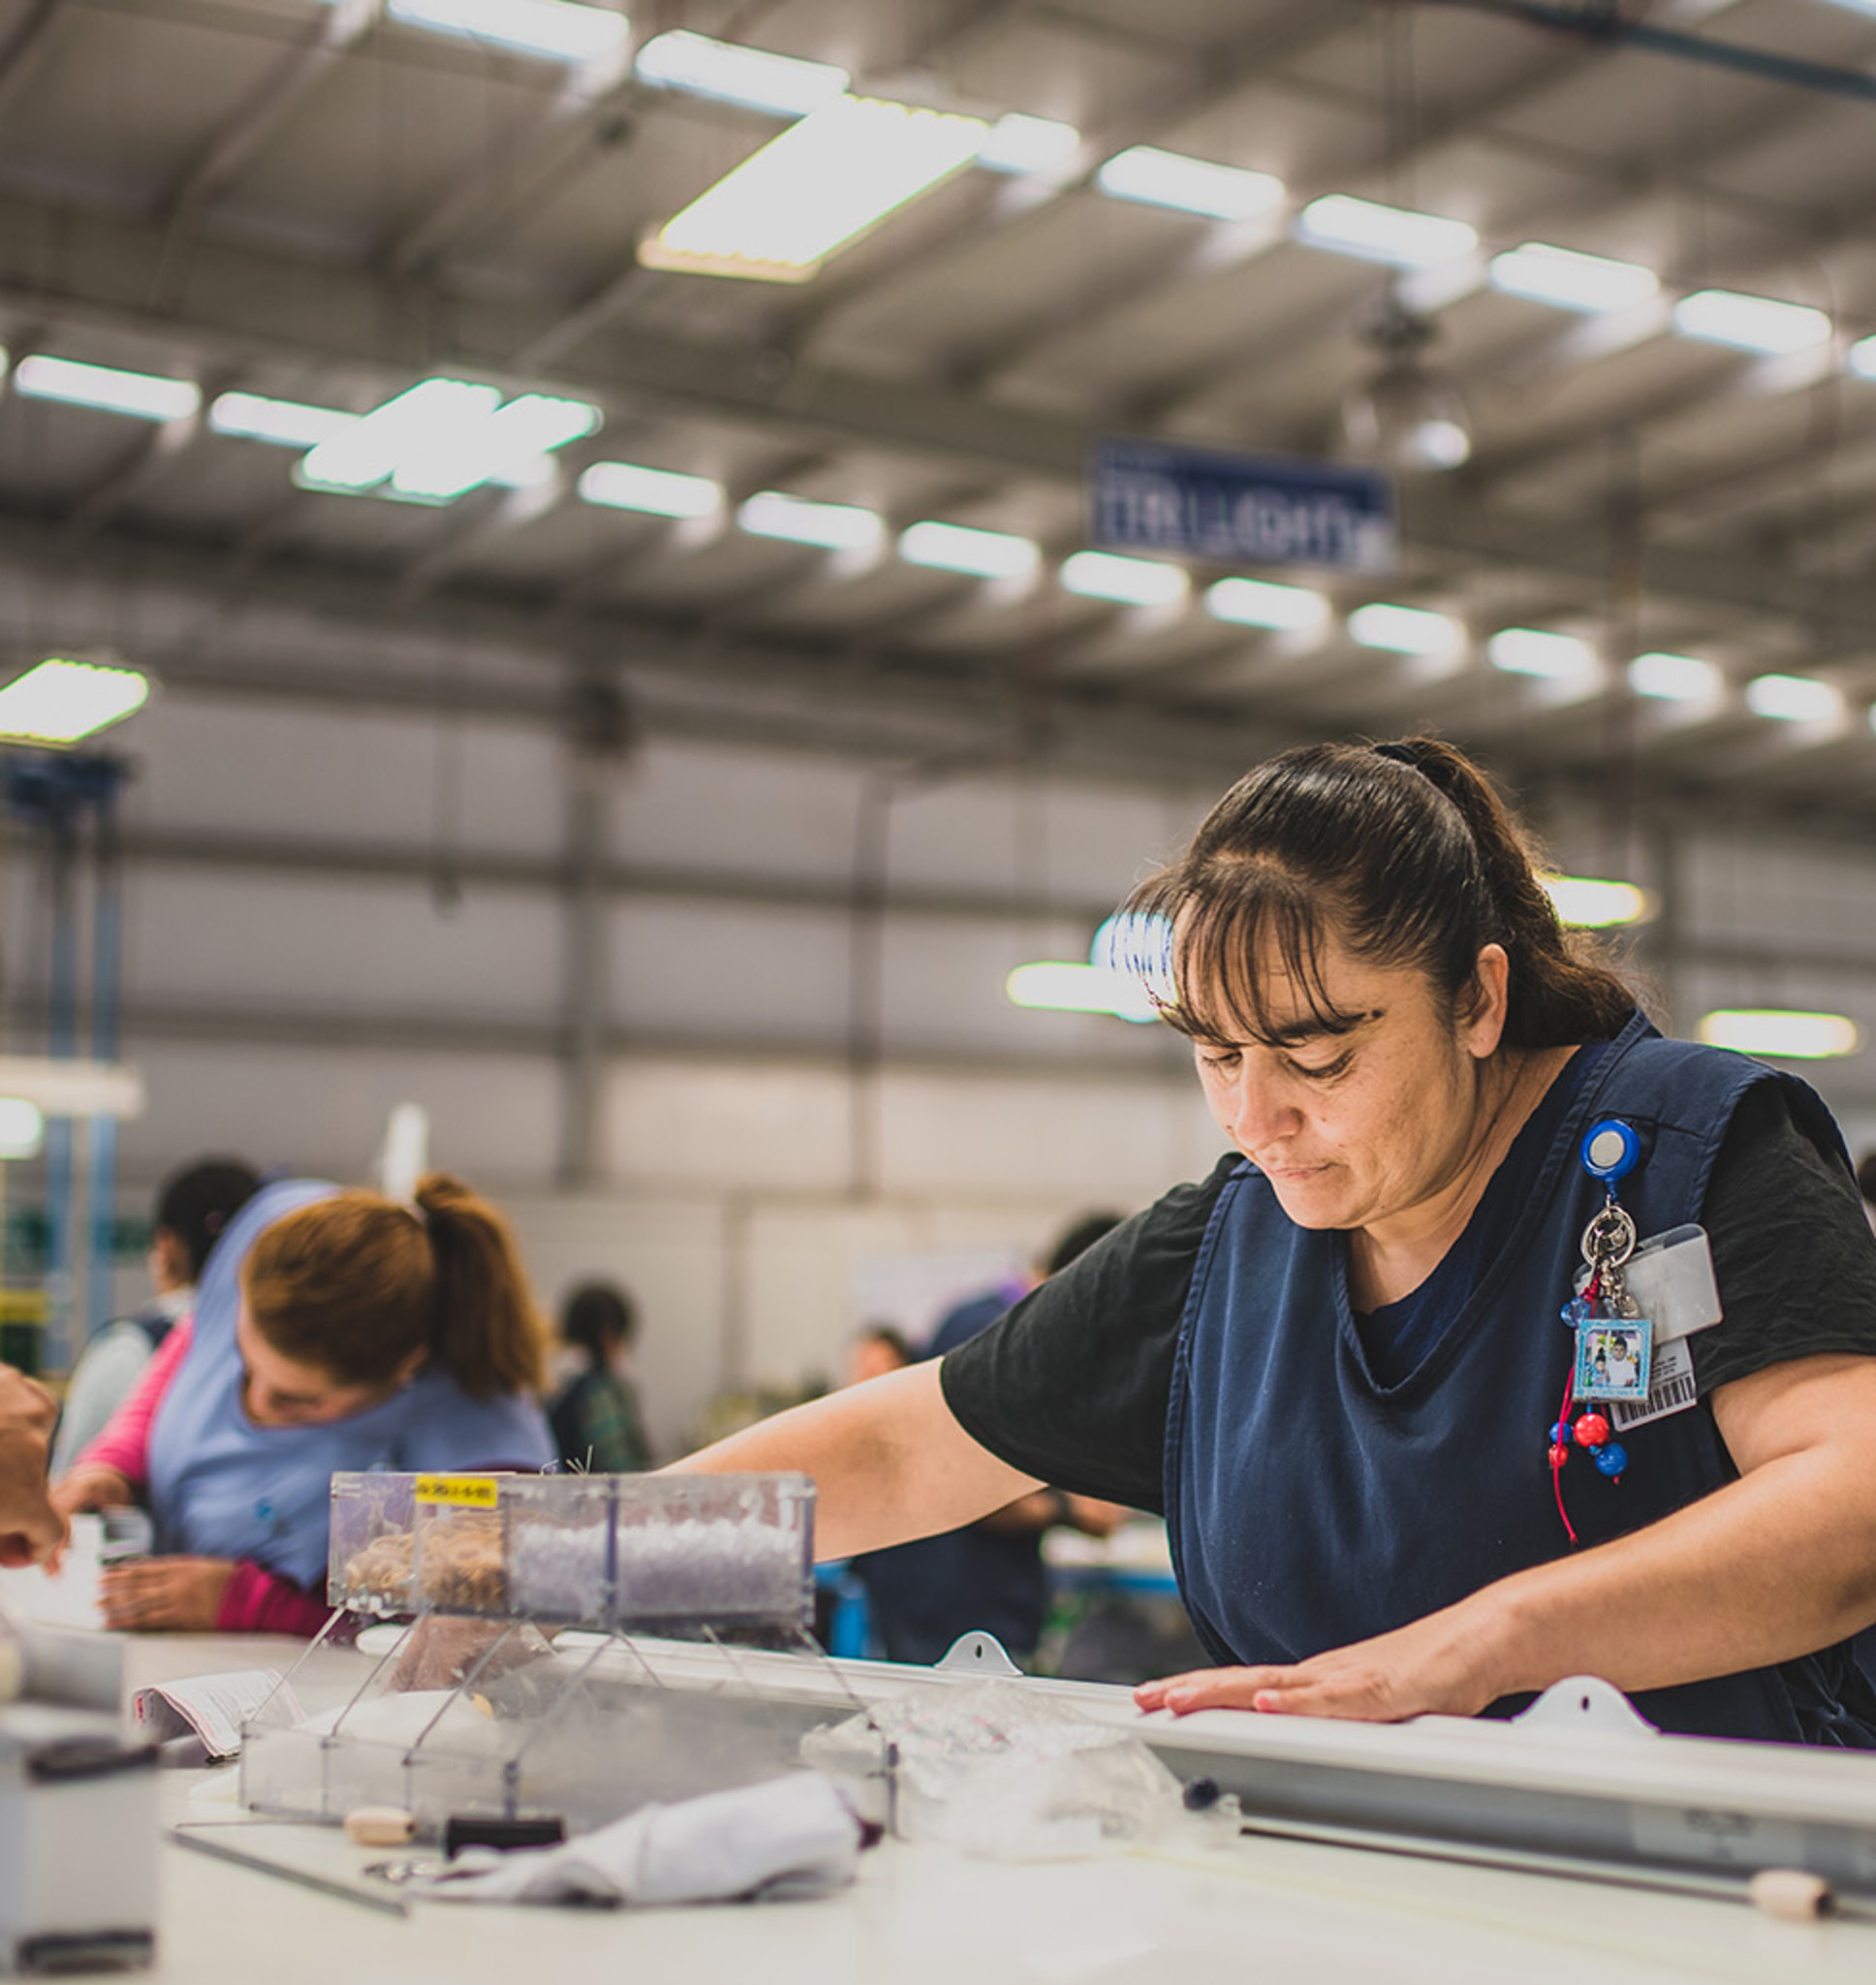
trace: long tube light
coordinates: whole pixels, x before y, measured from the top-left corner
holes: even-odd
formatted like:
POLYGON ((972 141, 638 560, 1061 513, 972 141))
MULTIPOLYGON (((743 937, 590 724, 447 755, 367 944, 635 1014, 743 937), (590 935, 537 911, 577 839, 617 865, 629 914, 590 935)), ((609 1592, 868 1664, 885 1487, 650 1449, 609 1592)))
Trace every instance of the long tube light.
POLYGON ((1233 167, 1147 145, 1138 145, 1110 157, 1095 173, 1096 188, 1113 198, 1172 208, 1222 220, 1244 220, 1269 210, 1285 198, 1284 182, 1269 173, 1233 167))
POLYGON ((1465 645, 1465 628, 1453 617, 1433 611, 1374 601, 1353 611, 1345 623, 1350 638, 1361 646, 1385 651, 1426 657, 1456 654, 1465 645))
POLYGON ((1629 684, 1636 694, 1665 701, 1703 702, 1717 698, 1725 683, 1719 669, 1702 658, 1665 651, 1649 651, 1632 658, 1627 670, 1629 684))
POLYGON ((1636 885, 1619 880, 1553 874, 1539 878, 1562 924, 1578 929, 1605 929, 1631 925, 1649 920, 1659 907, 1651 894, 1636 885))
POLYGON ((1563 308, 1591 313, 1633 307, 1655 296, 1660 286, 1655 272, 1643 266, 1536 242, 1527 242, 1493 257, 1488 267, 1492 285, 1502 292, 1563 308))
POLYGON ((132 714, 148 700, 149 679, 139 671, 54 657, 41 662, 0 689, 0 737, 45 743, 70 744, 132 714))
POLYGON ((1005 980, 1006 995, 1012 1003, 1028 1009, 1110 1014, 1138 1024, 1155 1021, 1159 1015, 1138 978, 1127 972, 1093 964, 1048 960, 1016 966, 1005 980))
POLYGON ((814 501, 776 491, 760 491, 748 498, 735 513, 738 525, 749 534, 838 551, 860 552, 877 547, 884 533, 884 521, 877 512, 857 506, 814 501))
POLYGON ((525 54, 576 64, 596 60, 622 47, 630 31, 627 16, 610 8, 583 4, 577 0, 388 0, 388 14, 398 22, 464 39, 496 45, 525 54))
POLYGON ((648 268, 761 280, 797 282, 810 280, 824 262, 895 210, 958 172, 976 156, 988 128, 985 120, 888 101, 844 96, 786 129, 639 245, 639 260, 648 268))
POLYGON ((1515 627, 1497 631, 1486 643, 1486 657, 1492 666, 1502 671, 1555 681, 1579 680, 1596 672, 1597 655, 1589 644, 1576 637, 1548 630, 1515 627))
POLYGON ((1721 1009, 1709 1012, 1699 1022, 1698 1034, 1703 1043, 1775 1059, 1806 1059, 1838 1057, 1856 1053, 1862 1044, 1862 1029, 1849 1017, 1832 1013, 1771 1009, 1721 1009))
POLYGON ((432 445, 404 457, 391 474, 391 487, 401 494, 448 501, 487 480, 532 483, 547 474, 545 459, 554 450, 595 431, 603 420, 598 408, 588 403, 530 393, 436 437, 432 445))
POLYGON ((577 481, 578 497, 592 504, 674 519, 690 519, 713 515, 723 507, 726 494, 721 485, 706 478, 619 461, 593 462, 577 481))
POLYGON ((1079 152, 1082 134, 1072 124, 1020 112, 1006 112, 993 123, 979 149, 975 163, 983 169, 1014 175, 1047 172, 1064 167, 1079 152))
POLYGON ((21 1096, 0 1097, 0 1159, 19 1159, 34 1156, 44 1145, 45 1116, 37 1105, 21 1096))
POLYGON ((1298 217, 1297 234, 1307 244, 1364 259, 1406 268, 1427 267, 1474 252, 1478 246, 1478 233, 1466 222, 1367 201, 1352 195, 1327 195, 1310 202, 1298 217))
POLYGON ((354 426, 360 417, 345 411, 232 391, 221 394, 210 405, 206 419, 212 431, 233 437, 253 439, 273 445, 307 451, 354 426))
POLYGON ((32 354, 19 360, 13 372, 14 390, 23 396, 78 405, 161 423, 185 419, 196 413, 201 403, 201 391, 193 382, 100 365, 44 354, 32 354))
POLYGON ((1841 717, 1845 705, 1841 692, 1832 684, 1812 677, 1773 673, 1757 677, 1747 683, 1743 696, 1748 709, 1756 715, 1778 721, 1806 724, 1829 723, 1841 717))
POLYGON ((1064 588, 1078 595, 1140 607, 1171 606, 1186 596, 1191 585, 1188 574, 1181 568, 1170 563, 1095 551, 1081 551, 1064 560, 1058 575, 1064 588))
POLYGON ((1332 611, 1326 596, 1309 588, 1240 577, 1228 577, 1213 583, 1204 594, 1204 612, 1220 621, 1285 632, 1317 633, 1328 626, 1332 611))
POLYGON ((898 554, 911 564, 990 580, 1015 581, 1031 577, 1040 569, 1041 550, 1034 541, 1017 535, 963 526, 936 520, 922 520, 910 525, 898 538, 898 554))
POLYGON ((1832 326, 1829 315, 1820 309, 1747 294, 1708 288, 1683 297, 1673 308, 1673 323, 1682 336, 1770 355, 1781 355, 1806 349, 1830 337, 1832 326))
POLYGON ((637 80, 655 87, 679 91, 782 116, 805 116, 845 95, 851 79, 848 70, 835 65, 778 54, 679 29, 652 36, 638 52, 633 68, 637 80))

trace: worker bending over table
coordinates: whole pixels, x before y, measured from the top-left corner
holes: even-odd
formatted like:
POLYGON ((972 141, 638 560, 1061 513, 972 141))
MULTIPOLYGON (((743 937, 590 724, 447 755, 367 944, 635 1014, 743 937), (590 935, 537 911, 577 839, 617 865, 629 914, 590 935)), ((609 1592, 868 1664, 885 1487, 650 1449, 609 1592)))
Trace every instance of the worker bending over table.
POLYGON ((109 1626, 314 1632, 325 1623, 329 1481, 333 1471, 542 1467, 554 1457, 551 1436, 539 1403, 545 1337, 508 1225, 495 1208, 445 1173, 423 1177, 409 1203, 305 1180, 266 1186, 238 1213, 208 1258, 192 1322, 173 1329, 122 1408, 52 1492, 63 1512, 146 1500, 155 1523, 156 1555, 107 1570, 100 1598, 109 1626))
POLYGON ((1591 941, 1561 930, 1522 831, 1477 767, 1440 740, 1296 748, 1258 766, 1216 804, 1183 856, 1133 895, 1139 965, 1167 1021, 1192 1041, 1201 1085, 1235 1154, 1130 1220, 951 1356, 792 1410, 702 1452, 689 1468, 804 1468, 819 1484, 819 1548, 839 1558, 968 1522, 1041 1484, 1166 1513, 1182 1598, 1216 1667, 1141 1686, 1144 1709, 1237 1708, 1363 1718, 1511 1713, 1532 1692, 1579 1672, 1607 1677, 1669 1730, 1876 1748, 1876 1696, 1847 1644, 1876 1619, 1876 1255, 1838 1132, 1818 1096, 1795 1078, 1734 1054, 1661 1037, 1591 941), (1649 1318, 1626 1291, 1636 1242, 1678 1245, 1676 1290, 1701 1283, 1708 1247, 1723 1317, 1681 1292, 1649 1318))

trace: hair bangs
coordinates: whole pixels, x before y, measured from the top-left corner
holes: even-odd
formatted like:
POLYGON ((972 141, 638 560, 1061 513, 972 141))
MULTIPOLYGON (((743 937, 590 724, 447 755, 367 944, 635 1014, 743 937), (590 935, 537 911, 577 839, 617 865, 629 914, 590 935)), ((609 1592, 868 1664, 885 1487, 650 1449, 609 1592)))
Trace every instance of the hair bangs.
POLYGON ((1361 1012, 1340 1008, 1329 993, 1322 963, 1337 919, 1324 890, 1266 861, 1213 860, 1177 868, 1145 884, 1127 904, 1135 930, 1156 926, 1162 934, 1156 959, 1129 956, 1128 966, 1141 978, 1163 1020, 1190 1039, 1214 1046, 1271 1045, 1295 1039, 1300 1032, 1346 1033, 1361 1020, 1361 1012))

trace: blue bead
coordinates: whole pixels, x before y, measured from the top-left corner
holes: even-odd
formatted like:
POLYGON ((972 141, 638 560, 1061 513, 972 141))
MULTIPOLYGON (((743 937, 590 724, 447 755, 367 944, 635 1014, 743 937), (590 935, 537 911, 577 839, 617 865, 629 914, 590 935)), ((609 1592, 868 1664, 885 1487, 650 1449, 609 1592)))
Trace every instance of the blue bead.
POLYGON ((1561 1322, 1574 1329, 1591 1320, 1593 1312, 1591 1304, 1581 1296, 1575 1296, 1562 1307, 1559 1312, 1561 1322))
POLYGON ((1612 1477, 1618 1475, 1626 1468, 1627 1459, 1626 1450, 1618 1443, 1611 1441, 1592 1452, 1592 1458, 1598 1469, 1606 1476, 1612 1477))
POLYGON ((1567 1446, 1572 1441, 1573 1430, 1569 1423, 1563 1421, 1553 1424, 1550 1433, 1551 1444, 1567 1446))

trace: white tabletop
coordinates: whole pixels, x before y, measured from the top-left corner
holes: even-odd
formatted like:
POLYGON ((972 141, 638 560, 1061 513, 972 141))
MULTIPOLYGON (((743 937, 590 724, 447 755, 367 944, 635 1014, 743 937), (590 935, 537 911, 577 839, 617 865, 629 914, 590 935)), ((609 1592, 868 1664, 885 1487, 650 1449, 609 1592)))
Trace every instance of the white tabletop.
MULTIPOLYGON (((1387 1979, 1390 1985, 1632 1985, 1686 1980, 1866 1981, 1876 1973, 1876 1913, 1808 1924, 1780 1923, 1740 1903, 1253 1836, 1177 1853, 1141 1852, 1059 1863, 992 1864, 930 1845, 889 1843, 866 1855, 852 1889, 813 1902, 612 1912, 413 1902, 402 1919, 164 1843, 157 1978, 198 1985, 321 1985, 341 1974, 408 1985, 512 1985, 581 1977, 691 1984, 746 1978, 764 1985, 1135 1985, 1220 1974, 1249 1981, 1387 1979)), ((243 1821, 236 1808, 191 1796, 200 1782, 179 1772, 164 1789, 172 1817, 225 1821, 213 1839, 348 1880, 385 1852, 352 1847, 335 1829, 243 1821)), ((292 1660, 295 1644, 250 1636, 151 1638, 131 1644, 132 1683, 292 1660)), ((337 1655, 314 1694, 361 1672, 362 1655, 337 1655)))

